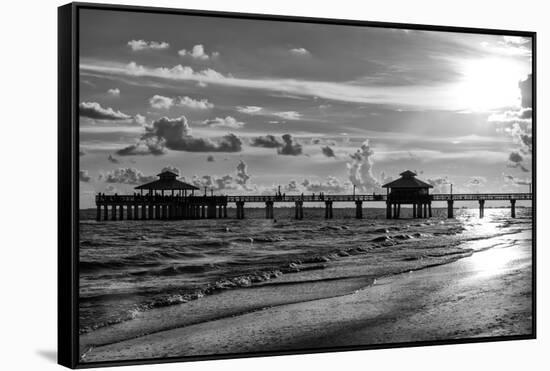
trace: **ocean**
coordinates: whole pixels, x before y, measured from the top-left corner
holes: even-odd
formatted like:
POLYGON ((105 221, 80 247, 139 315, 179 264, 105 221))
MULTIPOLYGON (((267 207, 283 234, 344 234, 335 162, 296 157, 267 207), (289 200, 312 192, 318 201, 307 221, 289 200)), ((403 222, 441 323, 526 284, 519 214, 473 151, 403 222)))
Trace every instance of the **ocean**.
POLYGON ((299 275, 303 279, 322 281, 352 278, 359 268, 368 268, 368 283, 380 277, 447 263, 481 250, 504 244, 530 243, 530 238, 519 241, 505 236, 529 235, 532 224, 530 208, 517 208, 517 219, 511 219, 509 208, 486 209, 484 219, 479 219, 476 209, 456 209, 455 219, 446 219, 446 210, 434 208, 434 217, 429 219, 412 219, 386 220, 384 209, 368 209, 361 220, 354 219, 354 209, 334 209, 334 219, 325 220, 323 208, 306 208, 304 220, 292 220, 294 210, 290 208, 275 209, 275 220, 263 219, 264 209, 246 209, 246 220, 231 219, 234 210, 229 210, 229 219, 162 221, 133 221, 95 222, 94 213, 82 211, 79 229, 80 234, 79 293, 79 327, 82 334, 103 327, 130 320, 140 313, 151 310, 197 300, 227 290, 253 287, 299 275))

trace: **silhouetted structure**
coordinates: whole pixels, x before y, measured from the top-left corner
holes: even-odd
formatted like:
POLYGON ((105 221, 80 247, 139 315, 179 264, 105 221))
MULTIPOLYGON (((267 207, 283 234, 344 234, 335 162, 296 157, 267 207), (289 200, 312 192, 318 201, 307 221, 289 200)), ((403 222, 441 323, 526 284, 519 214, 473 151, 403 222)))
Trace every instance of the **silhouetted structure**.
POLYGON ((429 194, 429 189, 434 187, 433 186, 416 178, 417 174, 409 170, 400 174, 401 178, 388 183, 382 186, 387 189, 386 212, 387 218, 400 218, 401 205, 406 204, 411 204, 413 208, 413 217, 424 218, 432 216, 431 202, 431 198, 429 194))
POLYGON ((387 218, 400 218, 401 205, 406 204, 412 205, 414 218, 432 217, 431 202, 447 202, 447 217, 454 218, 454 201, 479 201, 479 218, 484 216, 485 200, 511 201, 511 216, 515 217, 516 200, 532 200, 532 193, 483 193, 451 194, 429 194, 430 184, 416 178, 416 174, 411 171, 402 172, 400 178, 382 186, 387 188, 387 194, 376 194, 328 195, 324 193, 305 195, 290 195, 278 193, 274 195, 212 195, 208 196, 206 190, 203 195, 198 196, 193 193, 200 188, 178 180, 176 174, 166 171, 158 175, 158 180, 135 187, 141 193, 132 195, 110 195, 96 194, 97 220, 150 219, 184 219, 227 218, 227 203, 234 203, 236 207, 236 219, 245 219, 245 203, 265 203, 265 218, 274 219, 274 206, 275 202, 294 203, 295 219, 300 220, 304 218, 304 202, 323 202, 325 206, 325 219, 333 219, 333 202, 354 202, 356 209, 355 218, 363 219, 363 202, 387 202, 387 218), (109 208, 111 208, 111 218, 109 218, 109 208), (126 217, 123 215, 126 207, 126 217))

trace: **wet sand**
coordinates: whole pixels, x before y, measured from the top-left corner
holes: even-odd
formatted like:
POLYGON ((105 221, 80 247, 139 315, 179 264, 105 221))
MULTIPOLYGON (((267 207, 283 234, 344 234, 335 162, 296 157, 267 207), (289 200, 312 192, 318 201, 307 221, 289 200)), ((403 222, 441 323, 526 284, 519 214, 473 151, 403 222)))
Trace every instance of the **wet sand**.
MULTIPOLYGON (((509 335, 529 335, 532 331, 531 243, 496 246, 451 263, 378 279, 372 284, 364 277, 343 280, 323 281, 322 286, 327 292, 319 293, 315 283, 304 282, 299 285, 289 285, 286 290, 268 285, 255 289, 265 291, 236 290, 200 300, 200 308, 182 313, 180 308, 170 308, 155 312, 156 319, 143 319, 156 327, 162 319, 170 318, 171 325, 165 324, 165 330, 141 336, 142 324, 134 329, 133 340, 116 339, 121 328, 106 329, 104 334, 94 333, 94 341, 107 344, 91 348, 86 342, 86 336, 81 337, 81 348, 85 353, 84 362, 183 356, 289 350, 430 340, 451 339, 509 335), (228 307, 225 317, 219 317, 219 305, 228 307), (329 292, 339 292, 338 296, 326 297, 329 292)), ((127 328, 124 333, 126 337, 133 330, 127 328)))

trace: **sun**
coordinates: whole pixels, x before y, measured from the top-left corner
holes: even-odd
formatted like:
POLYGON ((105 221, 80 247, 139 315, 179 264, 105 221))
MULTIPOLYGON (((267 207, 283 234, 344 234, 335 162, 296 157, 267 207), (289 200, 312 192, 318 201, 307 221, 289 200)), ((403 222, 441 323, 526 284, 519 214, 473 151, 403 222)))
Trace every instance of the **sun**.
POLYGON ((461 76, 457 85, 456 84, 454 94, 461 103, 464 108, 474 111, 486 111, 501 108, 518 106, 520 103, 520 90, 518 85, 519 81, 525 78, 528 73, 524 65, 512 59, 498 58, 488 58, 486 59, 474 59, 461 62, 458 69, 461 76))

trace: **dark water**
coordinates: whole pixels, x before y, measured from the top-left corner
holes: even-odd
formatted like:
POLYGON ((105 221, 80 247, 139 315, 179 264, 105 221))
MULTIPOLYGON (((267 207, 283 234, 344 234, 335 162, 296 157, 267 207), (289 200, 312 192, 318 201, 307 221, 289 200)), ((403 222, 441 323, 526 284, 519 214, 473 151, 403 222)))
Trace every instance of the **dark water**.
MULTIPOLYGON (((386 220, 382 209, 369 210, 365 220, 352 219, 354 209, 335 209, 334 220, 323 220, 323 209, 306 209, 306 219, 299 221, 291 220, 293 209, 275 209, 277 221, 263 219, 263 209, 248 210, 246 220, 225 219, 209 220, 96 222, 92 220, 80 220, 80 331, 85 332, 95 328, 130 319, 138 312, 193 300, 220 290, 249 286, 296 272, 323 269, 353 255, 373 255, 373 265, 389 267, 400 261, 400 269, 410 263, 417 267, 420 260, 426 265, 436 258, 439 264, 442 258, 456 259, 456 254, 467 252, 476 246, 469 243, 466 251, 465 243, 530 229, 530 208, 518 209, 518 219, 509 219, 509 209, 487 209, 484 220, 478 219, 476 211, 464 209, 457 211, 457 219, 445 219, 443 210, 434 210, 435 217, 431 219, 386 220)), ((479 248, 491 247, 479 243, 479 248)))

